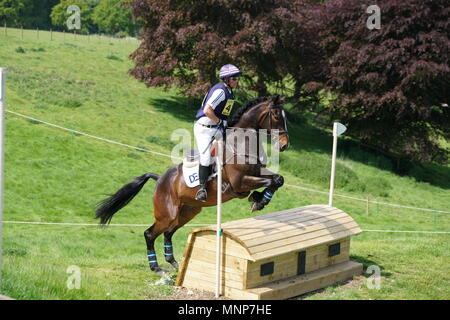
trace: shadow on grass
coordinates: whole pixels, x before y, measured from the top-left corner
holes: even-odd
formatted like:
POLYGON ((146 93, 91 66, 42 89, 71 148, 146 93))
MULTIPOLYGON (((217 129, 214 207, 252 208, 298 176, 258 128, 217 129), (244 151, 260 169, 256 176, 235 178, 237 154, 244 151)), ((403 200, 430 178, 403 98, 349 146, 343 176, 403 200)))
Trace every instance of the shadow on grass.
POLYGON ((150 98, 148 102, 149 104, 160 112, 169 113, 180 120, 190 122, 194 122, 196 113, 200 107, 201 101, 198 99, 176 96, 172 96, 168 99, 156 98, 150 98))
POLYGON ((357 279, 349 279, 344 281, 340 281, 333 284, 329 286, 300 295, 291 299, 296 300, 302 300, 314 295, 322 293, 331 288, 336 289, 344 286, 348 289, 356 289, 363 285, 366 278, 373 277, 374 273, 366 273, 367 268, 371 266, 376 266, 380 268, 380 276, 386 278, 392 277, 392 273, 384 271, 384 267, 380 265, 375 261, 366 258, 361 256, 351 255, 350 260, 364 264, 363 265, 363 271, 361 275, 359 275, 357 279))
MULTIPOLYGON (((363 264, 363 271, 362 275, 367 278, 368 278, 374 274, 372 273, 366 273, 367 268, 371 266, 376 266, 380 268, 380 275, 387 278, 392 276, 392 273, 384 271, 384 267, 377 262, 361 256, 354 255, 350 255, 350 260, 363 264)), ((371 255, 368 256, 371 257, 371 255)))

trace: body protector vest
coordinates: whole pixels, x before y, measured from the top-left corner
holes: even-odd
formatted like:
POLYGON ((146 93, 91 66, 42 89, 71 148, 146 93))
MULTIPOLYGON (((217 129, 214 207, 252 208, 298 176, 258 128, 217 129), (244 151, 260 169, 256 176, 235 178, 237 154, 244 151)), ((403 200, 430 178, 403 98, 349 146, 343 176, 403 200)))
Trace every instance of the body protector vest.
POLYGON ((234 97, 233 93, 228 90, 224 83, 220 82, 212 87, 205 96, 203 100, 201 108, 198 111, 196 115, 196 121, 202 117, 206 116, 203 110, 207 102, 215 90, 220 89, 224 90, 225 96, 225 100, 220 102, 220 103, 214 110, 215 115, 222 120, 226 120, 231 113, 234 102, 234 97))

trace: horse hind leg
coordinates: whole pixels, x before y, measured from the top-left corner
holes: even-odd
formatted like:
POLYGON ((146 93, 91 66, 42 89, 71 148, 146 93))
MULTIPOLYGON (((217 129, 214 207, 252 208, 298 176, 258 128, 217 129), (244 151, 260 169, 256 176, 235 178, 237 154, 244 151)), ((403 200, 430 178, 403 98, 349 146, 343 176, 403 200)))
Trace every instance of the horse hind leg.
POLYGON ((191 207, 187 206, 183 206, 180 211, 180 213, 177 226, 172 229, 164 233, 164 252, 165 260, 173 266, 177 271, 179 268, 179 263, 175 260, 173 250, 172 238, 175 232, 184 225, 195 217, 201 210, 201 208, 191 207))
POLYGON ((150 270, 164 277, 166 277, 165 273, 160 267, 158 263, 157 257, 154 246, 155 241, 159 235, 166 232, 170 227, 172 221, 164 221, 157 221, 149 228, 144 232, 144 236, 146 241, 147 247, 147 253, 150 270))
POLYGON ((146 241, 147 247, 147 253, 149 266, 151 270, 152 271, 158 273, 162 272, 162 269, 159 267, 155 250, 154 249, 154 243, 159 234, 154 232, 155 228, 156 226, 157 228, 157 223, 155 223, 149 228, 144 232, 144 237, 146 241))
POLYGON ((175 232, 178 229, 176 229, 172 231, 168 231, 164 233, 164 254, 166 262, 170 263, 177 271, 179 267, 179 263, 175 260, 173 250, 172 237, 175 232))

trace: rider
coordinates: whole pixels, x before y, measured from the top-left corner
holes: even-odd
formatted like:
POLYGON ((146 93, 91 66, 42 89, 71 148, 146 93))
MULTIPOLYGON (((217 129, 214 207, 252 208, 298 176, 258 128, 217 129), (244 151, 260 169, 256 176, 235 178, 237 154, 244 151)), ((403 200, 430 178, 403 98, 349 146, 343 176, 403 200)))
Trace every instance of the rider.
POLYGON ((212 161, 210 151, 212 137, 219 132, 222 133, 225 131, 227 124, 227 119, 231 112, 234 101, 234 96, 232 90, 237 87, 238 78, 242 72, 235 66, 231 64, 227 64, 220 69, 219 78, 222 80, 209 89, 203 100, 202 105, 196 115, 196 122, 194 126, 194 133, 199 150, 200 158, 199 176, 200 184, 200 188, 197 193, 195 199, 199 201, 205 202, 207 198, 207 193, 206 189, 207 179, 210 173, 212 161))

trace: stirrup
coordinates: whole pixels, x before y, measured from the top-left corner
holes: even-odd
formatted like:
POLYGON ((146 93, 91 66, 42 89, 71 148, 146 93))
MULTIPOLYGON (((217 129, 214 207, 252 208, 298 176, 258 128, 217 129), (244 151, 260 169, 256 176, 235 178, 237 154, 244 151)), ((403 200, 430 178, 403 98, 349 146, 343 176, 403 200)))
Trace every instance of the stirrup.
POLYGON ((197 192, 196 197, 195 195, 195 200, 203 202, 206 202, 207 200, 207 193, 206 188, 200 188, 197 192))

